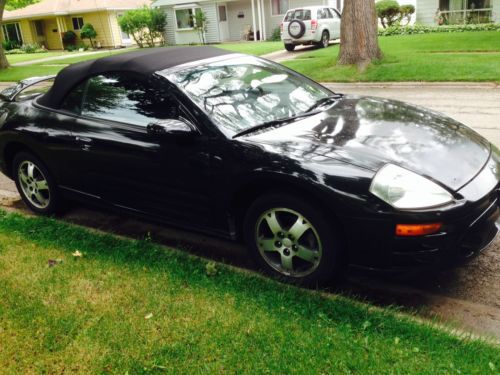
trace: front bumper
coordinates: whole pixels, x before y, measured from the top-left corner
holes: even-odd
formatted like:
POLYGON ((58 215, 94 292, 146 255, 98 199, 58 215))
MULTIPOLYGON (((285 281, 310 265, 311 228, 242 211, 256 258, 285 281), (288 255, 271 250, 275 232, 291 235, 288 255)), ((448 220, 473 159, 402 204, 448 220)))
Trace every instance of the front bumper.
POLYGON ((354 232, 350 229, 349 253, 351 265, 355 268, 385 273, 406 274, 442 267, 469 259, 479 254, 493 242, 499 230, 499 186, 498 170, 500 166, 493 156, 480 173, 471 181, 456 193, 460 201, 459 206, 433 212, 396 213, 384 215, 382 219, 373 218, 369 219, 347 219, 346 228, 355 228, 354 232), (443 227, 439 233, 416 237, 399 237, 395 235, 395 226, 399 223, 409 224, 410 223, 443 222, 443 227), (361 236, 360 231, 364 232, 361 236))

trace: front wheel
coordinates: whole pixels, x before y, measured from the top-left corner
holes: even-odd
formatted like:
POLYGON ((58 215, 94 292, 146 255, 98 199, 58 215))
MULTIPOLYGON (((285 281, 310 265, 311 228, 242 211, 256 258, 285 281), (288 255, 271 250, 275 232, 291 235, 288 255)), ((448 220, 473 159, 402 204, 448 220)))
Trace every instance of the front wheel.
POLYGON ((301 198, 290 195, 278 194, 270 194, 261 197, 254 202, 248 211, 244 225, 245 237, 247 243, 253 256, 261 268, 267 273, 283 281, 303 285, 312 286, 324 283, 340 275, 340 264, 341 244, 334 228, 317 207, 305 202, 301 198))
POLYGON ((295 47, 295 45, 293 44, 284 44, 286 50, 290 52, 294 51, 295 47))
POLYGON ((15 156, 13 163, 13 176, 18 190, 25 204, 35 213, 45 215, 49 215, 58 212, 61 205, 61 200, 59 192, 51 175, 47 169, 39 159, 30 153, 25 152, 21 152, 15 156))

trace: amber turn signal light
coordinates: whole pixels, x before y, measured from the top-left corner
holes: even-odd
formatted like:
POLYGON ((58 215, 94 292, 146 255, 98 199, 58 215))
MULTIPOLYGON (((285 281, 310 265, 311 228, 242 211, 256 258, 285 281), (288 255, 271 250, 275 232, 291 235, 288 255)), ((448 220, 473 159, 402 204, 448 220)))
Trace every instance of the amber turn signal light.
POLYGON ((420 236, 432 234, 437 232, 442 228, 442 223, 432 223, 428 224, 396 224, 396 235, 399 236, 409 237, 410 236, 420 236))

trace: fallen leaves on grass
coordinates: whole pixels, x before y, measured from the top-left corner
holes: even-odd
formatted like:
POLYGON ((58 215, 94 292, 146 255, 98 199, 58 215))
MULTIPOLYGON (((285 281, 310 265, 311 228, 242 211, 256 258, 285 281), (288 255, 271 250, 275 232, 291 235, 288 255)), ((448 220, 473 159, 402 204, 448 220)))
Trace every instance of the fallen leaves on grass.
POLYGON ((48 261, 48 265, 49 267, 53 267, 63 262, 63 260, 61 259, 49 259, 48 261))

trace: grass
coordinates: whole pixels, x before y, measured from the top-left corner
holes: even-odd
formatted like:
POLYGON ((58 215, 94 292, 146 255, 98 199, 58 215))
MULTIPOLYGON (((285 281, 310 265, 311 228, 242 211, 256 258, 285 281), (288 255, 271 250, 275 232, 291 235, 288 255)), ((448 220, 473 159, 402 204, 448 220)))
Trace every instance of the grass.
POLYGON ((30 61, 43 59, 53 57, 61 56, 69 53, 67 52, 59 51, 55 51, 53 52, 35 53, 17 54, 13 54, 7 55, 7 59, 11 65, 12 64, 30 61))
POLYGON ((232 51, 238 53, 242 53, 254 55, 259 56, 278 51, 283 50, 283 44, 280 40, 279 42, 251 42, 229 43, 225 43, 216 45, 216 47, 232 51))
POLYGON ((458 338, 390 310, 382 310, 340 296, 330 296, 283 285, 250 273, 207 261, 156 245, 149 240, 129 240, 94 232, 50 219, 32 218, 0 212, 0 353, 0 362, 4 373, 170 373, 174 374, 219 373, 298 373, 435 374, 442 373, 493 374, 500 366, 500 349, 484 342, 458 338), (47 266, 50 259, 59 261, 54 267, 47 266), (84 257, 72 257, 74 251, 82 252, 84 257))
POLYGON ((326 82, 347 82, 370 81, 374 82, 393 81, 493 81, 500 82, 500 32, 467 32, 461 33, 412 35, 402 36, 380 37, 379 42, 384 54, 384 58, 368 67, 362 74, 354 66, 337 66, 338 46, 331 47, 306 53, 284 64, 316 80, 326 82))

